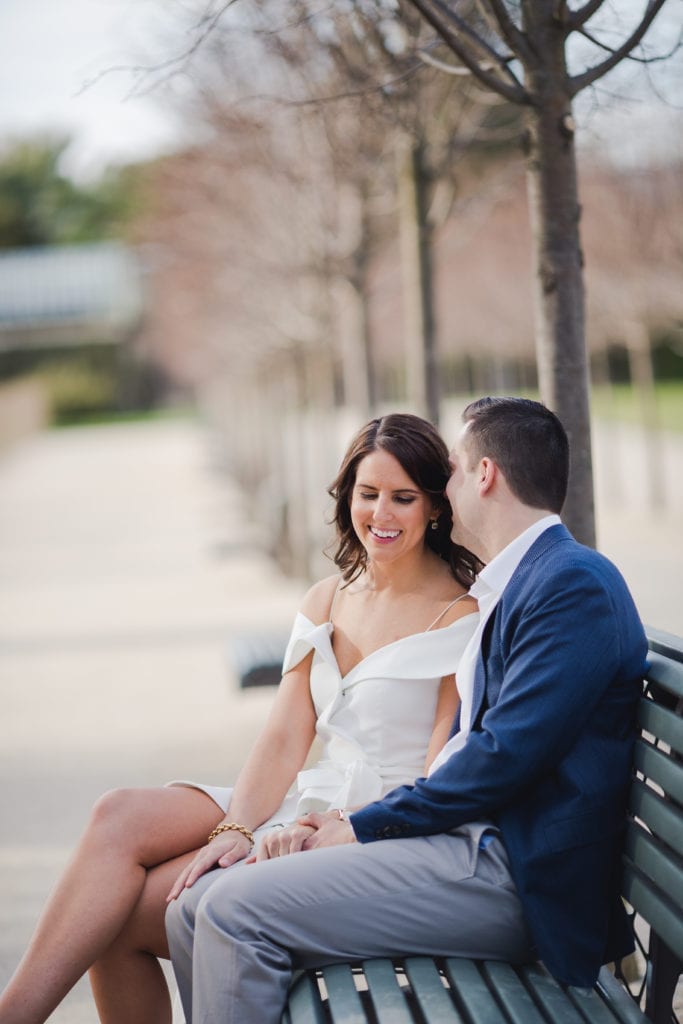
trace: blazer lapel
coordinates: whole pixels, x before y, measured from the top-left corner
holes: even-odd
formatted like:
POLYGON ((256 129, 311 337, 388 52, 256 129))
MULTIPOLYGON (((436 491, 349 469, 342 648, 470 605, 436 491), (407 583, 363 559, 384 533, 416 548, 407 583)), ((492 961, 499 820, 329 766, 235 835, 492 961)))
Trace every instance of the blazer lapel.
POLYGON ((458 704, 457 710, 455 715, 454 720, 449 733, 449 739, 453 737, 460 729, 461 719, 461 704, 458 704))
POLYGON ((486 664, 491 644, 491 639, 497 614, 499 610, 500 600, 486 622, 482 636, 480 649, 475 668, 470 729, 476 728, 483 712, 485 702, 487 677, 486 664))

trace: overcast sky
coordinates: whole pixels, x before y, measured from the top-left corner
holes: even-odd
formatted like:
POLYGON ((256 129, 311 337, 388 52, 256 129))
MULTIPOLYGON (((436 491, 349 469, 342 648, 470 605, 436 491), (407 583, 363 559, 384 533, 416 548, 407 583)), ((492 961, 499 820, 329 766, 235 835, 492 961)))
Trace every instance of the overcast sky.
MULTIPOLYGON (((44 131, 62 132, 75 138, 69 169, 79 173, 94 173, 106 163, 140 159, 172 146, 178 137, 178 128, 170 112, 149 97, 128 97, 135 80, 128 70, 104 72, 115 67, 131 68, 150 52, 160 52, 159 0, 0 0, 0 141, 9 137, 24 137, 44 131)), ((165 0, 167 13, 173 10, 173 0, 165 0)))
MULTIPOLYGON (((183 39, 177 27, 184 0, 0 0, 0 144, 9 137, 24 137, 46 131, 66 134, 74 138, 65 169, 80 176, 97 174, 107 162, 127 162, 145 158, 178 144, 180 129, 170 109, 152 96, 129 96, 136 79, 130 70, 135 64, 158 61, 183 49, 183 39)), ((578 112, 584 139, 599 141, 605 133, 621 159, 632 159, 638 154, 653 154, 664 147, 683 155, 680 114, 675 121, 656 95, 663 90, 674 104, 683 105, 682 52, 673 61, 654 67, 656 90, 645 87, 646 71, 634 62, 621 68, 581 102, 578 112), (624 93, 623 81, 637 82, 646 95, 638 105, 614 99, 624 93), (587 102, 605 113, 588 117, 587 102)), ((669 0, 657 22, 657 43, 673 41, 683 24, 683 0, 669 0)), ((607 0, 606 15, 623 15, 631 8, 642 9, 646 0, 607 0)))

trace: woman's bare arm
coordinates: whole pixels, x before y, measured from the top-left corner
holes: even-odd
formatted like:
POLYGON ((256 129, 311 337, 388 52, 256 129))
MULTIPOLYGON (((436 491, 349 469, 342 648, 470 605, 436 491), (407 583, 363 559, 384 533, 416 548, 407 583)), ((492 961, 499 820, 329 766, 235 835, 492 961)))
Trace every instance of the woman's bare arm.
MULTIPOLYGON (((310 691, 310 672, 314 652, 310 653, 283 676, 268 717, 254 744, 236 781, 228 810, 221 823, 235 823, 252 832, 277 810, 298 772, 303 767, 315 735, 316 715, 310 691)), ((236 829, 222 832, 200 850, 192 861, 179 876, 169 894, 169 900, 177 897, 184 887, 189 887, 205 872, 216 866, 226 867, 248 856, 252 845, 247 836, 236 829)), ((328 611, 334 577, 312 587, 302 603, 301 612, 315 622, 324 620, 328 611)))
POLYGON ((433 730, 429 743, 425 763, 425 775, 434 759, 448 739, 453 722, 460 700, 454 674, 442 678, 439 690, 433 730))

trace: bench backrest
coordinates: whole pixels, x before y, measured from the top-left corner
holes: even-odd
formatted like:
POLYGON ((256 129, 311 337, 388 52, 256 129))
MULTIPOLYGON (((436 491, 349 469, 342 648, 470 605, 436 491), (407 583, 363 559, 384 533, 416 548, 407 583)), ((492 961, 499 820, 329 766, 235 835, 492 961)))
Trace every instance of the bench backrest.
POLYGON ((648 961, 646 984, 653 988, 653 968, 667 972, 674 986, 683 963, 683 643, 680 638, 648 628, 649 666, 639 710, 640 735, 635 750, 635 775, 629 800, 629 820, 625 849, 624 896, 633 909, 649 926, 650 934, 647 952, 643 949, 648 961))

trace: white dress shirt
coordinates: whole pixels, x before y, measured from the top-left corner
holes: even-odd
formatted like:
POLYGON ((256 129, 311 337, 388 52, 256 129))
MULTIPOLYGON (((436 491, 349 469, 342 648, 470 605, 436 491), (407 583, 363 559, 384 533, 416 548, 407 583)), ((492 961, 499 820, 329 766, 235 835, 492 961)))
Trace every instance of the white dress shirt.
POLYGON ((560 517, 554 514, 542 518, 519 535, 500 552, 493 559, 481 572, 468 593, 478 600, 480 619, 479 624, 464 650, 458 665, 456 680, 461 702, 459 730, 450 738, 431 764, 428 774, 430 775, 448 759, 451 754, 463 747, 470 730, 475 669, 480 650, 483 631, 502 594, 522 559, 537 539, 550 527, 561 523, 560 517))

